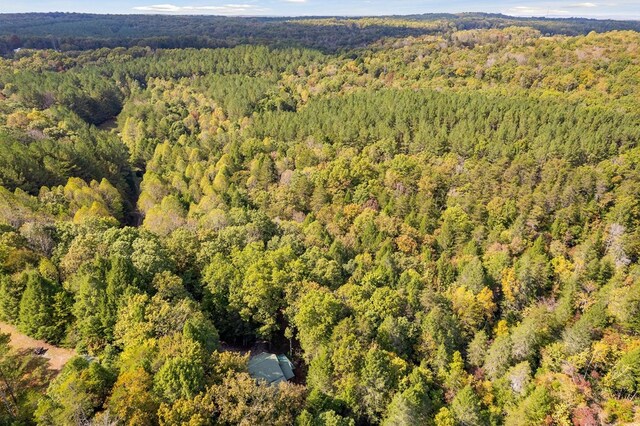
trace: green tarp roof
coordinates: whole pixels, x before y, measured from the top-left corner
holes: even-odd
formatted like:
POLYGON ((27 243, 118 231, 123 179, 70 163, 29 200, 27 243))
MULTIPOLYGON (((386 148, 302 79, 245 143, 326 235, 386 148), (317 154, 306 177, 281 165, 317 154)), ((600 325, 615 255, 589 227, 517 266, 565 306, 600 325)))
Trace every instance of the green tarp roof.
POLYGON ((293 371, 294 367, 291 361, 283 354, 277 356, 278 362, 281 369, 286 379, 289 380, 296 376, 295 375, 293 371))
POLYGON ((251 376, 257 379, 261 379, 271 384, 290 379, 294 377, 293 369, 293 365, 289 359, 284 355, 278 355, 266 353, 262 353, 249 359, 248 369, 251 376))

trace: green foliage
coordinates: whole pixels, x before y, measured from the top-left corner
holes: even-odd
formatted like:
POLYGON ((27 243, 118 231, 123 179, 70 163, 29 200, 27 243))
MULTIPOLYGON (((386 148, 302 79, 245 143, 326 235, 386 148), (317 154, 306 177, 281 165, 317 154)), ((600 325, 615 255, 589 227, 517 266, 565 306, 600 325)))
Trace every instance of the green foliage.
POLYGON ((159 404, 155 395, 151 392, 153 384, 153 377, 147 372, 141 369, 130 371, 126 371, 120 374, 113 388, 109 401, 109 407, 120 419, 131 424, 142 425, 150 425, 154 423, 155 414, 158 410, 159 404))
POLYGON ((311 359, 318 350, 329 342, 334 327, 342 318, 345 312, 345 308, 340 302, 338 298, 328 291, 311 289, 300 299, 298 308, 293 320, 299 332, 301 345, 307 356, 311 359))
POLYGON ((66 308, 55 303, 56 295, 64 291, 55 284, 44 278, 34 271, 31 271, 27 276, 25 289, 20 302, 18 321, 19 328, 26 333, 36 338, 56 342, 63 338, 65 330, 60 328, 57 320, 65 315, 65 312, 60 312, 66 308))
POLYGON ((83 352, 94 354, 104 348, 107 342, 113 338, 113 330, 108 327, 113 323, 109 317, 107 297, 104 284, 94 277, 90 275, 78 276, 79 283, 75 284, 78 289, 75 296, 74 315, 78 320, 76 324, 76 329, 79 335, 80 340, 79 345, 83 352))
POLYGON ((625 395, 633 395, 637 393, 640 388, 640 348, 636 348, 626 353, 619 359, 605 378, 605 384, 614 392, 625 395))
POLYGON ((22 279, 18 280, 11 279, 8 275, 2 275, 0 278, 0 311, 2 320, 14 323, 19 320, 20 301, 25 290, 25 286, 22 279))
MULTIPOLYGON (((147 46, 153 48, 213 47, 260 42, 275 46, 300 45, 331 51, 354 48, 368 45, 382 38, 415 37, 426 34, 441 33, 448 34, 457 28, 468 29, 452 38, 457 47, 471 47, 485 40, 478 29, 509 28, 514 37, 529 35, 533 30, 517 27, 530 26, 546 34, 566 34, 570 35, 587 34, 593 31, 602 32, 617 29, 638 30, 637 21, 599 20, 578 18, 562 19, 521 18, 496 14, 474 13, 454 14, 428 13, 403 17, 325 18, 313 18, 297 19, 292 23, 289 18, 244 18, 181 16, 168 20, 160 16, 93 15, 89 14, 48 13, 44 14, 6 14, 0 25, 2 29, 1 53, 6 53, 18 48, 56 48, 67 51, 120 46, 147 46), (55 40, 50 39, 53 32, 59 37, 55 40)), ((148 54, 148 49, 136 48, 130 55, 134 58, 148 54)))
POLYGON ((4 424, 31 424, 36 406, 38 394, 44 391, 52 377, 45 360, 32 354, 27 350, 18 351, 10 347, 10 334, 0 334, 0 376, 2 380, 0 399, 2 403, 0 411, 0 422, 4 424))
POLYGON ((393 393, 396 391, 400 383, 400 378, 405 374, 406 364, 392 354, 374 347, 372 347, 365 356, 364 365, 362 372, 362 400, 366 414, 371 421, 378 423, 382 419, 383 409, 388 406, 391 401, 393 393))
POLYGON ((91 418, 96 411, 100 409, 107 397, 114 380, 112 373, 103 367, 99 362, 91 361, 81 357, 76 357, 69 362, 48 388, 45 397, 39 401, 35 416, 38 424, 49 425, 73 425, 91 418))
POLYGON ((432 424, 438 410, 442 403, 442 393, 438 388, 429 371, 420 367, 417 367, 408 375, 406 384, 401 392, 396 393, 388 407, 388 410, 382 423, 384 425, 405 425, 432 424))
POLYGON ((44 360, 10 350, 4 337, 0 343, 1 424, 105 424, 443 425, 632 423, 638 421, 640 277, 640 149, 638 32, 587 33, 591 29, 638 28, 629 22, 521 19, 473 14, 349 19, 244 19, 46 14, 0 16, 0 88, 0 318, 32 337, 75 348, 80 356, 68 363, 46 390, 44 360), (247 357, 236 353, 261 347, 292 358, 297 382, 266 386, 247 375, 247 357))
POLYGON ((451 410, 457 422, 461 424, 470 425, 479 425, 486 424, 486 414, 484 411, 480 400, 472 388, 468 385, 458 392, 451 404, 451 410))
POLYGON ((541 387, 535 389, 528 397, 522 400, 515 410, 509 413, 505 420, 505 425, 517 425, 540 424, 544 422, 551 410, 552 398, 548 391, 545 388, 541 387))

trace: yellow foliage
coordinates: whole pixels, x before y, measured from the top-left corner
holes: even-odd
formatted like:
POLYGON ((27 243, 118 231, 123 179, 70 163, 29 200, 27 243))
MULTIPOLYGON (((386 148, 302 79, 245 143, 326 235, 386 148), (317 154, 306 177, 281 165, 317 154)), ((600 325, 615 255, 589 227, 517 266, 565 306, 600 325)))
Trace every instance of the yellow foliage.
POLYGON ((108 210, 104 205, 97 201, 94 201, 91 205, 91 207, 83 206, 74 214, 73 222, 77 224, 81 224, 89 220, 103 218, 112 218, 112 217, 108 210))
POLYGON ((41 258, 38 266, 38 270, 41 275, 46 278, 53 281, 57 281, 59 278, 58 270, 51 260, 44 258, 41 258))
POLYGON ((514 291, 517 287, 517 282, 514 268, 505 268, 502 273, 502 279, 501 281, 502 291, 506 300, 512 303, 515 301, 514 291))
POLYGON ((221 193, 227 190, 229 185, 228 175, 229 175, 228 167, 225 165, 223 165, 218 172, 213 182, 212 188, 217 192, 221 193))
POLYGON ((6 124, 8 127, 19 128, 26 128, 29 123, 29 119, 25 113, 21 111, 17 111, 6 116, 6 124))
POLYGON ((495 397, 493 393, 493 386, 490 380, 485 380, 477 384, 479 385, 477 387, 478 392, 482 399, 483 403, 487 405, 488 407, 492 407, 495 397))
POLYGON ((489 288, 485 287, 476 295, 465 287, 461 286, 455 289, 451 295, 453 309, 460 318, 463 324, 472 329, 478 327, 482 322, 491 318, 496 308, 493 298, 493 294, 489 288))
POLYGON ((352 221, 362 212, 361 206, 357 204, 349 204, 343 207, 343 214, 346 216, 347 220, 352 221))
POLYGON ((495 332, 496 337, 507 335, 509 333, 509 329, 506 319, 505 321, 504 319, 499 321, 494 329, 494 334, 495 332))
POLYGON ((558 256, 552 259, 551 263, 554 268, 554 273, 560 277, 561 281, 565 282, 569 280, 573 272, 574 268, 574 264, 565 258, 566 257, 558 256))
POLYGON ((436 426, 455 426, 456 422, 454 416, 448 408, 444 407, 443 406, 437 414, 434 420, 436 426))
POLYGON ((496 306, 493 300, 493 293, 488 287, 484 287, 477 296, 477 301, 484 313, 485 317, 490 317, 495 312, 496 306))

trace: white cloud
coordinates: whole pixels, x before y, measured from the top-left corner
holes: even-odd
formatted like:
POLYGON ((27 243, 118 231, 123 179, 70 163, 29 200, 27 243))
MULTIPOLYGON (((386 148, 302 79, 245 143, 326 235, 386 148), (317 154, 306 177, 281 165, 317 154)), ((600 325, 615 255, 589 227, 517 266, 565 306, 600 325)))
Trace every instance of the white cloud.
POLYGON ((281 0, 287 3, 305 3, 308 1, 306 0, 281 0))
POLYGON ((586 2, 582 3, 578 3, 569 5, 566 7, 575 8, 593 8, 598 7, 598 5, 594 3, 589 2, 586 2))
POLYGON ((269 10, 255 5, 245 4, 227 4, 216 6, 179 6, 171 4, 155 4, 157 5, 137 6, 132 9, 143 12, 159 13, 182 14, 206 14, 229 15, 249 15, 265 13, 269 10))

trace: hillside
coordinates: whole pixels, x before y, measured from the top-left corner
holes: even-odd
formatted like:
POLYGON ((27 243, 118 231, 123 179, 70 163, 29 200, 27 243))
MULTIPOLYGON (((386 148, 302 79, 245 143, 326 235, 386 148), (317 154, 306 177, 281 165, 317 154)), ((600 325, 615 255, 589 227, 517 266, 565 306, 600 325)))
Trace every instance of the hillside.
POLYGON ((264 17, 242 18, 206 16, 120 15, 105 15, 70 13, 23 13, 19 14, 0 14, 0 54, 10 54, 13 49, 22 48, 54 49, 63 51, 96 49, 103 47, 131 47, 140 46, 156 48, 206 48, 231 47, 242 44, 265 45, 276 47, 301 47, 318 49, 329 52, 365 47, 379 39, 393 37, 400 38, 433 34, 447 35, 459 30, 488 29, 501 29, 513 26, 524 26, 534 28, 546 35, 585 35, 592 31, 601 32, 616 30, 640 30, 640 21, 601 20, 574 18, 567 19, 553 18, 519 18, 497 14, 475 13, 447 14, 428 14, 405 16, 353 17, 315 17, 293 18, 264 17))
MULTIPOLYGON (((23 48, 0 58, 0 320, 15 325, 21 333, 89 356, 72 358, 46 389, 36 368, 15 384, 19 398, 0 391, 0 424, 273 425, 557 425, 636 424, 640 422, 640 42, 637 22, 522 19, 477 14, 374 18, 262 19, 186 18, 48 14, 23 17, 0 15, 0 32, 23 48), (243 351, 259 346, 292 358, 298 381, 269 386, 250 377, 243 351), (30 49, 46 39, 57 49, 30 49), (167 37, 166 49, 146 38, 167 37)), ((16 358, 2 340, 0 373, 16 358)))

